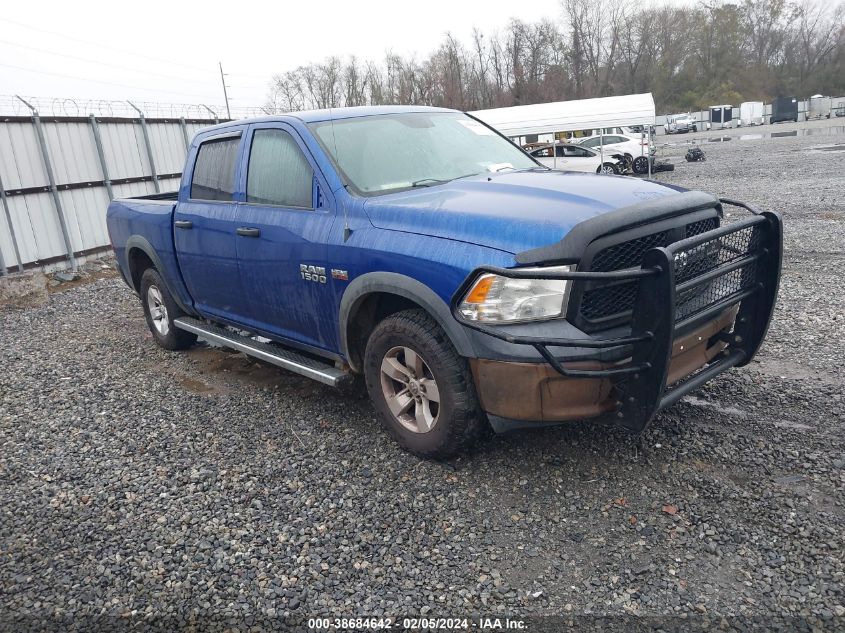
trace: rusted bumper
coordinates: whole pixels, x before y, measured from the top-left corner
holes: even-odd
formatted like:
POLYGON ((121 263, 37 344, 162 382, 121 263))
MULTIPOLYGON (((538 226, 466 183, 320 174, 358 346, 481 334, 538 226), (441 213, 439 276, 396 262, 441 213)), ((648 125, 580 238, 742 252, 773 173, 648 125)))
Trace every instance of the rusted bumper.
MULTIPOLYGON (((618 407, 619 395, 615 387, 617 380, 610 378, 573 378, 564 376, 546 363, 524 363, 477 359, 471 359, 470 364, 482 407, 489 415, 509 421, 548 423, 590 418, 614 411, 618 407)), ((713 360, 727 346, 724 335, 732 329, 739 307, 735 306, 690 333, 675 339, 668 371, 667 384, 671 385, 683 379, 713 360)), ((609 369, 631 361, 626 359, 617 363, 581 362, 564 364, 568 369, 609 369)))

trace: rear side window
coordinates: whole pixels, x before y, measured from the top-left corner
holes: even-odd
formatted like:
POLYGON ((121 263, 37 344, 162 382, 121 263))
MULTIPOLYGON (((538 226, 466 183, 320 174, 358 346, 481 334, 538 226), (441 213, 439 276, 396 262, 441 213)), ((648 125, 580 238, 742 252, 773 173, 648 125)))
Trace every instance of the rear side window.
POLYGON ((233 196, 235 181, 235 168, 238 152, 240 137, 233 137, 217 140, 213 140, 202 143, 199 148, 195 167, 193 172, 190 198, 195 199, 206 200, 231 201, 233 196))
POLYGON ((288 207, 312 208, 312 196, 313 174, 310 164, 295 141, 287 132, 277 129, 255 130, 251 146, 247 180, 247 202, 288 207))

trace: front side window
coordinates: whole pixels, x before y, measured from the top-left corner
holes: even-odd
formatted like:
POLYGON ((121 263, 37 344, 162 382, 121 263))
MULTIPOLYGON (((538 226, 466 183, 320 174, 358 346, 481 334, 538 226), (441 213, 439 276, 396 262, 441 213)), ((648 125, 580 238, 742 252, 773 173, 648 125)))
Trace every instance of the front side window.
POLYGON ((362 195, 376 195, 409 188, 430 186, 473 175, 511 170, 537 169, 538 165, 526 153, 486 126, 465 114, 454 112, 410 112, 405 113, 368 116, 312 123, 311 128, 347 183, 362 195))
POLYGON ((246 199, 251 203, 303 208, 312 208, 313 172, 308 161, 294 139, 285 131, 277 129, 262 129, 254 132, 250 153, 247 178, 246 199))
POLYGON ((235 168, 240 140, 240 136, 202 142, 199 148, 195 165, 192 176, 190 198, 200 200, 231 201, 235 185, 235 168))

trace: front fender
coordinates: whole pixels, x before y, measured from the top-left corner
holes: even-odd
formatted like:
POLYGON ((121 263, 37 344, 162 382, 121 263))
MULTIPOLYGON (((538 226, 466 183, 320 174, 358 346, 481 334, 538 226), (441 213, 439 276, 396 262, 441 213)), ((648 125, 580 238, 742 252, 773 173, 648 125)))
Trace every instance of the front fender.
POLYGON ((417 280, 405 275, 389 272, 373 272, 359 276, 351 282, 344 292, 341 301, 339 315, 339 339, 344 357, 353 362, 348 345, 348 326, 350 318, 355 315, 362 302, 367 296, 378 293, 385 293, 397 295, 419 304, 443 328, 459 355, 466 357, 473 357, 473 348, 465 328, 455 321, 447 304, 429 287, 417 280))

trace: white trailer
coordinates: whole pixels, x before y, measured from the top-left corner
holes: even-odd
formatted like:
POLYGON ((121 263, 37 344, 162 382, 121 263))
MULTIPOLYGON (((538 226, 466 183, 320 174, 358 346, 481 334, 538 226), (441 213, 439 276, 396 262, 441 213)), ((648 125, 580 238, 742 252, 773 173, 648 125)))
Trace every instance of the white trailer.
POLYGON ((710 120, 713 129, 728 128, 734 127, 732 116, 733 105, 724 104, 724 105, 710 106, 710 120))
POLYGON ((807 119, 826 118, 831 118, 832 102, 832 98, 827 96, 819 95, 814 95, 809 98, 808 105, 807 119))
POLYGON ((743 102, 740 106, 739 120, 738 123, 741 126, 746 127, 763 124, 764 118, 764 106, 763 102, 755 101, 753 102, 743 102))

